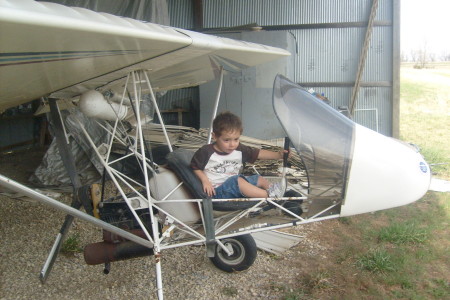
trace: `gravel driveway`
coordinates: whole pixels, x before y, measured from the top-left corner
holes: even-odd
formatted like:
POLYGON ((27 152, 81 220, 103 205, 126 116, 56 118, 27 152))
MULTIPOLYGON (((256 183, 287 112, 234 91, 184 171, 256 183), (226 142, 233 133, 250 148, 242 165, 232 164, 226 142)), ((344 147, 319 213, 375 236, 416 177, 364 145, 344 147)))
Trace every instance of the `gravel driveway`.
MULTIPOLYGON (((1 233, 0 256, 0 299, 156 299, 154 257, 147 257, 112 263, 110 275, 103 275, 103 266, 89 266, 85 264, 82 253, 72 256, 59 255, 46 284, 41 285, 38 276, 64 218, 64 214, 36 202, 0 196, 0 229, 1 233)), ((320 245, 305 238, 301 243, 288 251, 281 257, 259 251, 254 265, 247 271, 228 274, 214 267, 207 257, 203 246, 192 246, 162 251, 162 262, 164 293, 165 299, 281 299, 286 290, 277 288, 279 286, 294 286, 303 264, 295 257, 316 256, 322 251, 320 245)), ((82 245, 101 240, 101 231, 82 221, 76 220, 70 233, 79 233, 82 245)), ((308 236, 314 230, 315 223, 289 231, 308 236)), ((62 201, 68 203, 68 197, 64 197, 62 201)))

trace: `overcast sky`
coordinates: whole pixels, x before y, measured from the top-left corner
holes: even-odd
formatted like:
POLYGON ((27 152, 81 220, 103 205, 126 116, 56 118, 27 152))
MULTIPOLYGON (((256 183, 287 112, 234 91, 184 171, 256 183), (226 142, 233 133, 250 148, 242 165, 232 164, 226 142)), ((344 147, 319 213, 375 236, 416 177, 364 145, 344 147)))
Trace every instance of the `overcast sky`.
POLYGON ((432 52, 439 54, 445 50, 450 53, 450 0, 401 0, 401 50, 407 54, 410 50, 419 49, 426 43, 427 47, 427 52, 432 52))

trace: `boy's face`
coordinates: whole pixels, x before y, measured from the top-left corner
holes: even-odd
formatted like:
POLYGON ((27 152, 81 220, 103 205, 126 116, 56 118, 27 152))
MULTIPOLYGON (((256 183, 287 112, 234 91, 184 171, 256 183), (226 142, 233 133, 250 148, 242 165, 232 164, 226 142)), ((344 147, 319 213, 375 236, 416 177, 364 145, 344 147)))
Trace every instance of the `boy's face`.
POLYGON ((224 131, 218 138, 213 132, 213 138, 214 138, 216 142, 214 145, 215 149, 221 152, 230 153, 234 151, 238 146, 239 144, 239 140, 241 135, 240 131, 234 130, 236 131, 224 131))

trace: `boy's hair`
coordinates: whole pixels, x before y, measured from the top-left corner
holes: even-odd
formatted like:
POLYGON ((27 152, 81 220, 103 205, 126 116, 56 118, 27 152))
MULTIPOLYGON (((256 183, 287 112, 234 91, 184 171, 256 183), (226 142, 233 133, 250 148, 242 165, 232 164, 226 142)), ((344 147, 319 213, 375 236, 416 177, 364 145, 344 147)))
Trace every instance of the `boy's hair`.
POLYGON ((213 122, 213 131, 216 137, 220 137, 223 132, 235 131, 239 131, 242 135, 243 129, 241 119, 237 116, 228 111, 226 111, 217 115, 213 122))

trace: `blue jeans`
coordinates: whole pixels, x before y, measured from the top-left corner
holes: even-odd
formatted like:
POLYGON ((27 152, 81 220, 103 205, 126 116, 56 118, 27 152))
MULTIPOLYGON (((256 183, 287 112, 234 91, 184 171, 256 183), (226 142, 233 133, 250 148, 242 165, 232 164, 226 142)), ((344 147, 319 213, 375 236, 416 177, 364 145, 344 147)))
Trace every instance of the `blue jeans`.
POLYGON ((216 188, 215 189, 216 194, 213 198, 219 199, 238 198, 242 198, 246 197, 246 196, 242 194, 239 188, 238 181, 239 176, 251 184, 257 186, 258 178, 259 180, 259 175, 243 176, 245 175, 234 175, 226 180, 223 184, 216 188))

